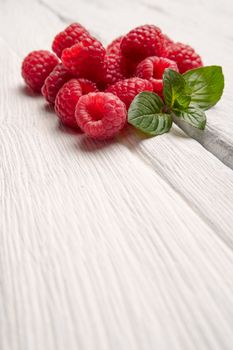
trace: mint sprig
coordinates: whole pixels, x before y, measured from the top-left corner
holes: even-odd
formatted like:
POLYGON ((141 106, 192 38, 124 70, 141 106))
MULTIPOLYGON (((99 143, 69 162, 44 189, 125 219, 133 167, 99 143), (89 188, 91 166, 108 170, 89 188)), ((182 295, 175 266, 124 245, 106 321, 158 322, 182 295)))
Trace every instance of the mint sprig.
POLYGON ((148 92, 143 92, 136 96, 131 105, 128 112, 128 122, 134 126, 147 134, 155 136, 169 131, 172 125, 172 118, 171 114, 165 113, 163 112, 164 104, 161 98, 157 94, 148 92))
POLYGON ((163 77, 163 90, 164 102, 157 94, 150 92, 143 92, 136 96, 131 105, 128 112, 128 122, 145 133, 151 135, 158 135, 169 131, 172 125, 172 116, 175 116, 194 127, 203 130, 206 125, 206 116, 204 111, 214 106, 220 99, 222 95, 224 87, 224 78, 221 67, 217 66, 207 66, 187 71, 184 75, 170 69, 165 70, 163 77))
POLYGON ((222 68, 218 66, 208 66, 204 67, 198 68, 187 72, 182 75, 186 83, 186 87, 189 91, 192 103, 196 104, 200 109, 206 110, 214 106, 220 99, 222 95, 224 87, 224 77, 222 72, 222 68))
POLYGON ((182 108, 186 108, 190 105, 191 98, 186 92, 186 82, 183 76, 179 73, 170 69, 166 69, 163 75, 163 94, 166 105, 169 109, 176 108, 180 109, 182 108))
POLYGON ((185 122, 189 123, 191 125, 196 128, 203 130, 205 129, 206 123, 206 116, 204 111, 197 107, 198 106, 192 105, 194 106, 189 106, 188 108, 183 110, 175 111, 175 115, 185 122))

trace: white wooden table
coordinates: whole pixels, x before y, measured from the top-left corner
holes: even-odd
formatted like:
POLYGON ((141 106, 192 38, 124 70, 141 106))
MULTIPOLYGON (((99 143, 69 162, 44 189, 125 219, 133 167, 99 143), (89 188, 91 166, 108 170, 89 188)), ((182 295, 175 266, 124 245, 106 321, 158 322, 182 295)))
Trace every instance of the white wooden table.
POLYGON ((233 116, 233 62, 232 1, 137 0, 0 0, 0 222, 0 350, 233 350, 233 116), (108 143, 98 143, 61 127, 52 111, 46 107, 42 97, 34 98, 24 90, 20 74, 20 65, 23 57, 32 49, 49 48, 54 35, 72 21, 78 21, 89 28, 106 43, 139 24, 155 23, 176 40, 189 43, 202 55, 206 64, 218 64, 223 66, 226 83, 225 93, 220 103, 212 110, 207 112, 208 124, 205 133, 186 130, 193 138, 189 137, 177 126, 168 134, 155 138, 145 139, 133 133, 108 143))

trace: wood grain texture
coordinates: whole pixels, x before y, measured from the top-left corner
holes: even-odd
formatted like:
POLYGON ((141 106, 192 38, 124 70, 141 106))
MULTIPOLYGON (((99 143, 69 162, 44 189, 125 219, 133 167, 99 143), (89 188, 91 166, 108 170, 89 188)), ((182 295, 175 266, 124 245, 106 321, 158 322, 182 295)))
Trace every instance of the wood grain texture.
MULTIPOLYGON (((117 4, 114 12, 112 2, 97 0, 88 2, 74 1, 21 1, 8 0, 0 2, 0 75, 1 79, 0 104, 0 271, 0 350, 7 350, 113 350, 231 350, 233 342, 233 245, 232 228, 233 206, 233 171, 175 126, 171 133, 155 138, 147 139, 128 130, 125 135, 107 143, 94 142, 61 126, 54 115, 41 98, 33 96, 24 89, 20 75, 21 58, 29 51, 38 48, 48 48, 53 35, 68 22, 77 19, 101 35, 106 42, 135 23, 147 7, 148 23, 157 12, 162 26, 162 11, 158 9, 156 2, 140 3, 133 13, 131 1, 117 4), (4 30, 12 21, 12 31, 4 30)), ((227 6, 222 11, 214 4, 208 15, 214 17, 217 12, 228 22, 227 6)), ((175 6, 170 2, 166 23, 168 32, 173 20, 169 13, 175 6)), ((231 100, 226 96, 225 114, 230 114, 231 100)), ((212 115, 217 121, 223 107, 219 105, 212 115)), ((223 39, 225 29, 220 26, 218 37, 223 39)), ((196 3, 193 10, 197 12, 201 3, 196 3)), ((206 31, 215 29, 202 24, 206 31)), ((174 13, 174 22, 180 17, 174 13)), ((217 52, 212 60, 219 58, 217 52)), ((203 3, 203 12, 207 9, 203 3)))

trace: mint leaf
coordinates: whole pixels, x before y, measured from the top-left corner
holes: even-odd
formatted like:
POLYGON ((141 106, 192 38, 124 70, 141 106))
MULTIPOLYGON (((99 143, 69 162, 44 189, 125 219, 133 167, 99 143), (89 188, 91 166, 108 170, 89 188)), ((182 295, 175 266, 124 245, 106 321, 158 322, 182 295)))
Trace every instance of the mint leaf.
POLYGON ((169 131, 172 125, 172 118, 171 114, 163 113, 164 104, 161 98, 157 94, 149 92, 142 92, 136 96, 130 106, 128 113, 128 122, 135 127, 147 134, 155 136, 156 135, 162 134, 169 131))
POLYGON ((169 108, 185 109, 189 106, 191 99, 186 90, 186 83, 184 77, 179 73, 175 71, 170 69, 166 69, 163 75, 163 93, 166 105, 169 108))
POLYGON ((199 129, 204 130, 206 125, 206 116, 204 111, 193 105, 191 106, 189 106, 188 109, 184 110, 179 110, 181 111, 176 110, 173 111, 175 115, 181 119, 182 120, 188 123, 194 127, 199 129))
POLYGON ((183 74, 183 77, 187 85, 191 98, 192 103, 196 104, 200 109, 206 110, 210 108, 216 104, 220 99, 222 95, 224 87, 224 77, 222 72, 222 68, 219 66, 207 66, 191 70, 183 74))

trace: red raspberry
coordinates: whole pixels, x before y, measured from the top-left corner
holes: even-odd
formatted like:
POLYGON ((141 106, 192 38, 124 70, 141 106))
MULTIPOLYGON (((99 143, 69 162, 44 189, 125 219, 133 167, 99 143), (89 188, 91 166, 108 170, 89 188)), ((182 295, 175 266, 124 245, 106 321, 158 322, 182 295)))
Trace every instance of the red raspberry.
POLYGON ((196 53, 194 49, 188 45, 187 45, 180 43, 175 43, 169 47, 168 52, 166 56, 177 63, 180 73, 183 73, 189 70, 203 66, 203 64, 200 56, 196 53))
POLYGON ((91 93, 80 98, 78 103, 76 107, 75 114, 77 122, 81 129, 89 136, 96 139, 103 140, 111 138, 115 136, 124 126, 126 122, 127 114, 125 106, 123 102, 118 98, 112 94, 108 93, 100 92, 98 93, 91 93))
POLYGON ((61 57, 62 53, 62 51, 66 48, 68 48, 78 43, 86 37, 90 36, 89 32, 81 25, 77 23, 72 23, 74 24, 69 25, 65 30, 56 35, 52 44, 52 48, 59 58, 61 57))
POLYGON ((88 79, 97 82, 103 78, 104 74, 104 59, 106 51, 100 42, 93 38, 89 37, 84 39, 79 43, 75 45, 70 48, 65 49, 62 54, 62 61, 65 67, 72 73, 80 77, 88 79))
POLYGON ((169 37, 165 34, 163 34, 164 42, 164 44, 165 48, 175 43, 174 42, 170 37, 169 37))
POLYGON ((24 79, 26 84, 35 92, 40 92, 45 80, 47 77, 58 63, 58 59, 54 54, 44 50, 33 51, 33 52, 29 53, 23 61, 22 66, 22 76, 24 79))
POLYGON ((141 61, 145 58, 151 56, 162 56, 164 51, 164 38, 162 33, 160 29, 153 25, 145 25, 136 28, 132 30, 122 39, 121 44, 121 51, 125 57, 137 62, 141 61))
POLYGON ((174 41, 171 40, 170 37, 166 36, 168 35, 163 34, 164 44, 164 52, 162 56, 165 57, 167 57, 168 49, 169 51, 170 46, 174 44, 174 41))
POLYGON ((106 86, 112 85, 117 82, 121 80, 125 79, 125 77, 122 71, 122 57, 120 53, 113 53, 105 56, 105 61, 106 71, 105 80, 106 86))
MULTIPOLYGON (((113 41, 107 48, 106 55, 111 56, 111 59, 112 63, 110 69, 110 76, 112 71, 119 72, 119 75, 118 73, 112 74, 113 76, 117 75, 117 78, 115 82, 123 79, 132 77, 134 74, 137 66, 137 62, 132 61, 128 59, 122 55, 120 45, 123 38, 123 36, 121 36, 113 41), (119 80, 120 75, 123 76, 119 80), (115 70, 113 67, 115 64, 115 70), (116 59, 117 63, 114 62, 116 59)), ((109 79, 109 83, 111 83, 111 79, 110 81, 109 79)), ((112 81, 113 84, 114 82, 115 81, 112 81)))
POLYGON ((123 74, 126 78, 130 78, 135 76, 135 74, 138 63, 126 58, 122 55, 121 56, 121 69, 123 74))
POLYGON ((50 103, 54 103, 55 101, 56 96, 61 87, 73 77, 71 73, 60 63, 54 69, 49 75, 46 79, 42 88, 41 91, 46 100, 50 103))
POLYGON ((135 96, 144 91, 153 91, 153 87, 151 83, 149 81, 141 79, 142 78, 132 78, 120 81, 113 85, 109 87, 106 91, 112 93, 120 98, 125 104, 127 108, 128 109, 135 96))
POLYGON ((96 85, 93 83, 84 79, 71 79, 69 82, 65 83, 58 93, 55 100, 55 110, 58 116, 65 125, 72 127, 78 127, 74 114, 75 114, 75 108, 78 101, 81 96, 87 93, 97 91, 96 85))
POLYGON ((147 79, 148 80, 153 84, 154 92, 162 96, 163 88, 163 82, 162 80, 165 69, 169 68, 173 70, 178 71, 178 68, 176 63, 166 58, 154 56, 155 57, 149 57, 144 60, 137 66, 136 75, 137 76, 143 79, 147 79))
POLYGON ((78 79, 79 82, 81 86, 82 90, 82 95, 85 95, 93 92, 97 92, 99 91, 95 83, 93 83, 93 82, 86 79, 78 79))
POLYGON ((120 46, 123 36, 122 36, 114 40, 113 41, 113 42, 108 45, 106 49, 106 53, 107 55, 114 54, 119 54, 121 50, 120 47, 120 46))

